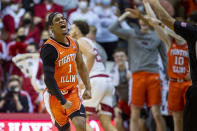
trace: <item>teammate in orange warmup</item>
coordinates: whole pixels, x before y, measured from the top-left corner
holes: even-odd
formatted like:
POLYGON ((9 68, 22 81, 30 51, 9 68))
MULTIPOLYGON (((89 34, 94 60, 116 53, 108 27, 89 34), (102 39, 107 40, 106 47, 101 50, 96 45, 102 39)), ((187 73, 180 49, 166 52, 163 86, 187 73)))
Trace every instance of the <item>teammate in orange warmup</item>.
POLYGON ((183 113, 185 102, 185 94, 187 90, 191 85, 192 84, 190 79, 189 70, 189 60, 188 47, 186 41, 181 37, 177 35, 171 30, 163 25, 160 21, 156 19, 156 16, 151 8, 151 7, 147 1, 144 1, 144 4, 147 11, 150 17, 148 20, 150 24, 154 27, 160 37, 165 43, 168 50, 168 67, 169 85, 168 106, 168 110, 172 113, 174 124, 174 130, 177 131, 183 131, 183 113), (168 37, 171 36, 173 37, 168 37))

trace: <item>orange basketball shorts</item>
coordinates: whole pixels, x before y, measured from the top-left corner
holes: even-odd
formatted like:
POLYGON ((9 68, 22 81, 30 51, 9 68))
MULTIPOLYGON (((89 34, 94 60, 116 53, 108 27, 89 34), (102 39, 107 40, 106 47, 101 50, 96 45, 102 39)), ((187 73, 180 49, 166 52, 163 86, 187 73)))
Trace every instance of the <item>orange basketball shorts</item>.
POLYGON ((186 101, 185 99, 185 95, 187 90, 191 85, 192 84, 191 81, 177 82, 170 81, 169 86, 168 104, 168 107, 169 111, 182 111, 184 110, 184 106, 186 101))
POLYGON ((154 73, 142 71, 141 72, 137 72, 132 74, 133 81, 132 88, 132 104, 139 107, 143 107, 146 102, 146 104, 149 108, 150 107, 154 105, 160 105, 161 103, 161 90, 160 77, 159 73, 154 73))
POLYGON ((72 102, 72 106, 67 110, 64 109, 56 97, 57 96, 51 95, 46 91, 44 94, 44 99, 45 105, 47 109, 47 110, 51 117, 54 123, 55 120, 60 126, 61 126, 65 125, 69 120, 69 115, 70 115, 74 112, 80 109, 81 104, 81 100, 78 94, 78 88, 75 88, 71 90, 70 89, 69 93, 64 95, 65 99, 72 102), (49 95, 49 97, 47 97, 45 96, 49 95), (47 103, 48 101, 48 105, 47 107, 47 103))

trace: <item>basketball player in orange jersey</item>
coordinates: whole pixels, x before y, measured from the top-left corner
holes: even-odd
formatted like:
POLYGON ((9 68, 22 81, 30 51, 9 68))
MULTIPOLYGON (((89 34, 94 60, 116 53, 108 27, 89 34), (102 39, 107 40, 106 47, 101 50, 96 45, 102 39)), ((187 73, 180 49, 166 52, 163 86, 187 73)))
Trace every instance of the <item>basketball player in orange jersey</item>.
MULTIPOLYGON (((79 44, 79 48, 82 53, 84 59, 88 70, 92 89, 91 90, 92 94, 92 98, 88 100, 84 100, 84 105, 88 114, 95 113, 97 113, 100 122, 105 131, 117 131, 115 127, 111 124, 111 121, 113 109, 112 105, 113 97, 114 87, 111 80, 106 72, 104 65, 100 56, 98 53, 98 50, 96 46, 96 43, 86 37, 89 31, 89 27, 87 23, 84 21, 74 21, 72 26, 71 27, 70 35, 74 38, 76 38, 79 44)), ((83 85, 81 82, 81 87, 83 87, 83 85)))
POLYGON ((87 99, 91 98, 91 90, 90 83, 87 70, 82 58, 81 54, 78 48, 78 44, 68 35, 67 21, 62 14, 56 12, 50 14, 48 18, 49 30, 51 31, 52 37, 47 40, 41 47, 41 58, 43 62, 45 81, 48 90, 44 92, 44 102, 47 110, 50 115, 52 120, 55 124, 59 131, 70 131, 69 117, 70 118, 77 131, 86 131, 86 126, 85 109, 81 102, 80 96, 78 95, 78 91, 77 70, 79 74, 85 85, 86 89, 83 95, 83 99, 87 99))
POLYGON ((145 8, 150 17, 149 16, 148 22, 153 26, 158 33, 160 37, 165 43, 168 50, 168 67, 169 85, 168 106, 168 110, 172 113, 174 124, 174 130, 177 131, 183 131, 183 113, 185 101, 185 94, 187 90, 191 85, 192 84, 190 80, 189 73, 189 60, 188 47, 186 41, 181 37, 177 35, 172 31, 168 28, 167 28, 158 20, 157 20, 155 15, 151 7, 148 2, 145 0, 144 1, 145 8), (171 36, 173 37, 168 37, 171 36))

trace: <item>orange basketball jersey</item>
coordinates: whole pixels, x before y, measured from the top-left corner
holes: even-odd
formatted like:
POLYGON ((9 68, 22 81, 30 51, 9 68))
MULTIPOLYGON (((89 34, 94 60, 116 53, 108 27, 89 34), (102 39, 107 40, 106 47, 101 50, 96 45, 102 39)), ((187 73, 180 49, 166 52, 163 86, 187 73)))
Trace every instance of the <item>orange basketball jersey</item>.
POLYGON ((54 40, 50 38, 43 44, 49 44, 55 47, 58 53, 58 57, 56 61, 55 62, 55 72, 54 77, 60 90, 62 91, 62 90, 66 91, 77 87, 78 82, 77 79, 77 68, 75 60, 76 59, 76 55, 78 51, 78 47, 75 42, 71 37, 67 36, 67 38, 70 44, 71 45, 67 47, 62 45, 58 43, 54 40))
POLYGON ((185 79, 185 78, 189 71, 189 59, 187 43, 186 43, 183 45, 179 45, 175 42, 174 41, 171 45, 171 46, 168 53, 168 73, 169 77, 177 79, 185 79))

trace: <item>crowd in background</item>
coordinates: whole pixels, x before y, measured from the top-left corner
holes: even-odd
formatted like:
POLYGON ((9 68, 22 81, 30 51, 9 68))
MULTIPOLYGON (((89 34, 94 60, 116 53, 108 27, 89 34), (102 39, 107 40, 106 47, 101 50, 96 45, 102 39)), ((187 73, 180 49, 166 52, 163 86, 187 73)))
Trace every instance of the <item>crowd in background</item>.
MULTIPOLYGON (((13 63, 11 59, 18 54, 39 52, 39 47, 49 38, 51 34, 48 30, 47 19, 48 14, 52 12, 59 12, 64 14, 68 22, 68 28, 76 20, 85 20, 91 26, 97 27, 93 31, 95 34, 95 41, 107 52, 101 54, 105 60, 106 66, 109 61, 115 61, 113 66, 110 67, 111 74, 117 90, 125 95, 118 95, 122 100, 128 101, 129 80, 130 72, 128 68, 127 54, 128 42, 119 38, 108 30, 109 26, 123 13, 125 12, 125 8, 133 8, 135 5, 141 11, 145 10, 141 0, 1 0, 0 6, 1 10, 0 15, 0 85, 0 112, 44 112, 43 107, 41 94, 34 89, 32 84, 30 78, 24 75, 17 66, 13 63), (126 73, 120 71, 126 69, 126 73), (121 90, 124 86, 126 90, 121 90), (123 76, 119 78, 119 74, 123 76)), ((184 20, 197 22, 197 0, 160 0, 161 3, 171 16, 178 18, 180 20, 184 20)), ((121 23, 122 28, 129 29, 130 27, 139 28, 137 19, 127 19, 121 23)), ((43 74, 42 69, 42 62, 40 62, 36 78, 41 79, 43 74)), ((125 109, 123 116, 126 120, 129 115, 130 111, 125 109)))

